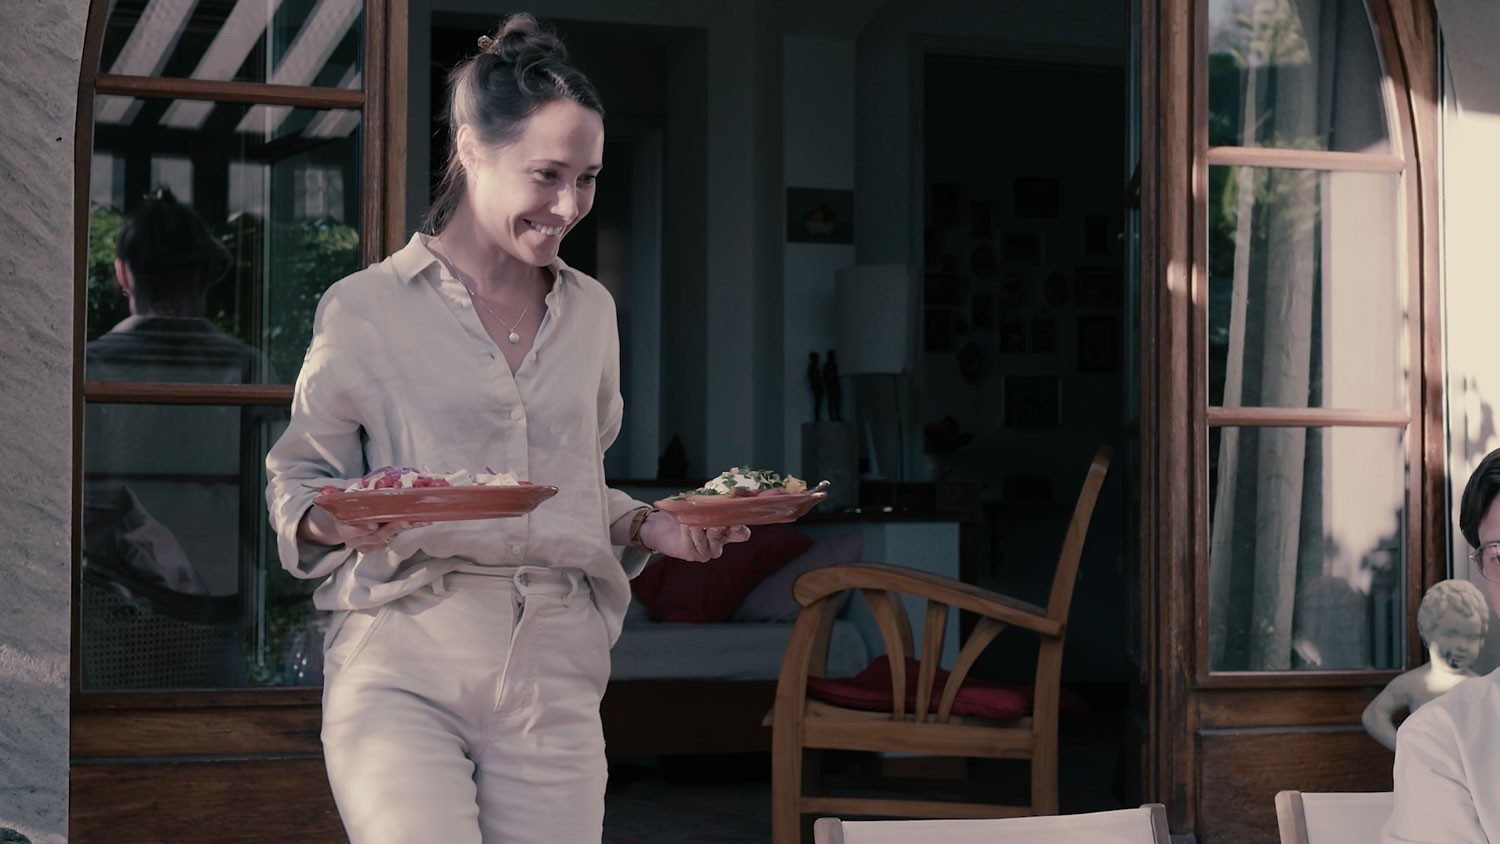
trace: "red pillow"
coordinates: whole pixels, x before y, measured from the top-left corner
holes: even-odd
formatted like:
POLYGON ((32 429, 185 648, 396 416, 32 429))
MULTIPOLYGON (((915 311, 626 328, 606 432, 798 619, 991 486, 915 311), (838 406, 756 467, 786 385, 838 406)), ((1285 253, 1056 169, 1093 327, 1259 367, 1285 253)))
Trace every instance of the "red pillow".
POLYGON ((664 622, 718 623, 727 620, 748 594, 760 581, 806 551, 813 541, 789 524, 757 526, 748 541, 726 545, 720 558, 704 563, 664 557, 648 566, 631 584, 635 597, 647 607, 653 620, 664 622))
MULTIPOLYGON (((893 710, 891 671, 888 655, 878 657, 853 678, 841 680, 808 677, 808 696, 836 705, 854 709, 889 712, 893 710)), ((1010 721, 1031 715, 1033 706, 1033 687, 1029 684, 995 684, 970 677, 966 679, 955 696, 951 714, 977 717, 999 721, 1010 721)), ((908 714, 915 711, 920 662, 909 657, 906 661, 906 704, 908 714)), ((937 711, 950 672, 939 667, 935 673, 929 712, 937 711)), ((1072 713, 1086 708, 1081 698, 1067 689, 1061 689, 1061 711, 1072 713)))

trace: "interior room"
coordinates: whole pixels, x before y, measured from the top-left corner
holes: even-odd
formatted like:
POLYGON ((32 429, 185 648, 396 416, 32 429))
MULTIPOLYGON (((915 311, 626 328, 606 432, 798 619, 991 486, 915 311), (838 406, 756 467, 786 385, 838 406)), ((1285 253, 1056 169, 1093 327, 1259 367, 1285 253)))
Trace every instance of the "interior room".
POLYGON ((1436 788, 1431 763, 1478 745, 1500 651, 1492 606, 1500 597, 1499 437, 1486 390, 1500 378, 1492 347, 1496 91, 1493 54, 1500 10, 1446 0, 743 0, 545 0, 524 9, 562 40, 571 64, 509 65, 495 28, 514 11, 473 0, 62 0, 0 11, 0 185, 6 304, 0 307, 0 452, 22 491, 0 509, 0 748, 0 841, 343 841, 388 821, 508 836, 531 820, 616 844, 1020 840, 1081 840, 1108 826, 1124 841, 1334 844, 1401 830, 1413 842, 1452 819, 1491 824, 1480 768, 1470 789, 1436 788), (479 55, 519 80, 559 94, 518 119, 520 138, 561 148, 527 163, 525 189, 490 196, 515 233, 464 217, 511 146, 461 148, 460 226, 428 225, 455 153, 447 117, 452 68, 479 55), (422 719, 361 720, 390 677, 469 697, 474 723, 446 704, 441 777, 377 752, 422 719), (538 772, 576 774, 576 813, 500 818, 494 784, 514 772, 517 789, 556 785, 538 772), (500 765, 482 746, 511 741, 547 763, 500 765), (490 674, 447 671, 466 657, 490 674))

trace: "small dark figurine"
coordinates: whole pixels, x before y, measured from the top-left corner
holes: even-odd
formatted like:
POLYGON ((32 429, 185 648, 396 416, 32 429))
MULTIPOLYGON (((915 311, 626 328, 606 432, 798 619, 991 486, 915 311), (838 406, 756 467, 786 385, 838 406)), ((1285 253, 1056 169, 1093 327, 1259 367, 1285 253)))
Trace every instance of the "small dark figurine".
POLYGON ((831 348, 827 353, 822 372, 824 388, 827 395, 829 419, 836 422, 842 421, 841 414, 841 387, 836 352, 831 348))
POLYGON ((812 351, 809 355, 809 361, 806 376, 812 391, 814 407, 814 421, 820 423, 824 396, 824 388, 818 354, 812 351))
POLYGON ((659 460, 658 469, 658 478, 665 479, 681 479, 686 477, 688 464, 685 449, 679 435, 674 435, 659 460))

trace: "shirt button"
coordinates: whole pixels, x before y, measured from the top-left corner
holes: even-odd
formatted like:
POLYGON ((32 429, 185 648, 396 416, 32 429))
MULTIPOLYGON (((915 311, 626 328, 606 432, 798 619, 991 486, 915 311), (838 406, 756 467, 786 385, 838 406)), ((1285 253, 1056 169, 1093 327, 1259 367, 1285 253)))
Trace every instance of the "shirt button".
POLYGON ((520 408, 516 408, 512 410, 510 415, 513 420, 521 420, 524 415, 524 411, 520 408))
POLYGON ((512 544, 510 547, 511 553, 514 555, 520 555, 522 552, 522 546, 518 544, 512 544))

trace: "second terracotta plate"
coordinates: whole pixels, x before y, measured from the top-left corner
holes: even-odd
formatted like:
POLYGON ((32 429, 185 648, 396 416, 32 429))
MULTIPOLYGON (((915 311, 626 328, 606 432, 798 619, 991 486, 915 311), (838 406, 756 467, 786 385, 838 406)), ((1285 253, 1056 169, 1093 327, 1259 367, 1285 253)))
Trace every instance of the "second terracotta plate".
POLYGON ((734 497, 691 499, 668 498, 656 502, 655 507, 670 514, 682 524, 694 527, 727 527, 739 525, 749 526, 795 522, 828 496, 825 491, 747 497, 734 497))

